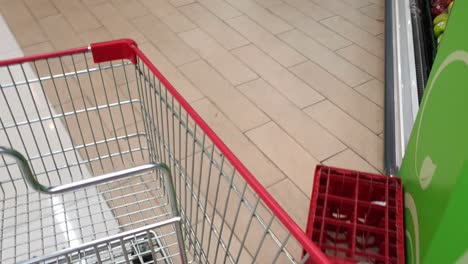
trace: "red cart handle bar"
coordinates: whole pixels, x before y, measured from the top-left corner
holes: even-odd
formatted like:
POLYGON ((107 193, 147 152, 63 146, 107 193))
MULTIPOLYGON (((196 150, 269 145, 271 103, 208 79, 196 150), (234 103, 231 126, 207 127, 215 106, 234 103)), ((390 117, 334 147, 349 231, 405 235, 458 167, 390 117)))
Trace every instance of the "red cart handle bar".
POLYGON ((250 186, 281 222, 301 244, 315 262, 326 264, 331 263, 325 254, 308 238, 304 232, 259 182, 198 114, 151 62, 138 47, 135 41, 130 39, 115 40, 90 44, 88 47, 83 47, 17 58, 0 61, 0 67, 15 64, 31 62, 38 60, 70 55, 91 51, 95 63, 105 62, 115 60, 126 59, 136 64, 138 58, 143 61, 146 65, 187 112, 212 141, 215 145, 231 163, 250 186))

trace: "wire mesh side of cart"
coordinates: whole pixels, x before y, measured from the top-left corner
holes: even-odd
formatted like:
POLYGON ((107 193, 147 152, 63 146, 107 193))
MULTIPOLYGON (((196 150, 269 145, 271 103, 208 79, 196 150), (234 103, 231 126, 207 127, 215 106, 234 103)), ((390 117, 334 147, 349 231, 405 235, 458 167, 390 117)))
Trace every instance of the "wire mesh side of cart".
MULTIPOLYGON (((299 228, 284 212, 217 137, 138 49, 132 46, 135 56, 133 60, 117 59, 94 64, 93 53, 85 48, 47 56, 36 57, 0 68, 2 78, 0 96, 1 113, 0 134, 1 144, 16 149, 25 155, 39 181, 47 185, 62 184, 112 172, 158 162, 166 163, 170 168, 181 217, 184 247, 189 263, 291 263, 304 262, 302 251, 304 247, 315 256, 321 256, 299 228)), ((180 263, 180 254, 167 189, 161 174, 155 171, 59 195, 43 195, 29 188, 12 160, 2 157, 0 167, 1 228, 6 231, 0 237, 0 262, 12 263, 42 256, 40 263, 151 263, 155 260, 163 260, 167 263, 180 263)), ((200 108, 212 106, 205 99, 193 104, 200 108)))
MULTIPOLYGON (((0 145, 17 150, 26 157, 33 173, 40 182, 46 185, 62 185, 150 163, 153 159, 149 154, 150 145, 142 131, 137 131, 136 119, 143 120, 135 106, 137 95, 130 95, 129 89, 137 89, 135 67, 123 62, 95 65, 86 48, 72 55, 56 56, 46 59, 33 59, 27 63, 15 63, 0 67, 0 145)), ((144 262, 149 259, 162 261, 180 257, 178 249, 168 194, 158 171, 148 171, 131 178, 124 178, 57 195, 41 194, 26 184, 15 160, 0 155, 0 245, 0 263, 15 263, 43 256, 51 256, 40 261, 46 263, 144 262), (60 251, 62 255, 50 255, 60 251), (114 240, 105 240, 111 236, 114 240), (79 245, 88 245, 82 249, 79 245), (165 226, 159 224, 166 221, 165 226)))

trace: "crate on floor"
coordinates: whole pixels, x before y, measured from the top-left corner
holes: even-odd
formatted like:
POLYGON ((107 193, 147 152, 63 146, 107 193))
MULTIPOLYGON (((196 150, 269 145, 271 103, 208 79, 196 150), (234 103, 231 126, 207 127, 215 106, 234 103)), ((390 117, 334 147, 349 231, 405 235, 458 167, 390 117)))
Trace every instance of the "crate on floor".
POLYGON ((316 169, 306 233, 313 241, 320 248, 336 263, 405 263, 404 244, 403 198, 402 182, 399 178, 373 174, 319 165, 316 169))

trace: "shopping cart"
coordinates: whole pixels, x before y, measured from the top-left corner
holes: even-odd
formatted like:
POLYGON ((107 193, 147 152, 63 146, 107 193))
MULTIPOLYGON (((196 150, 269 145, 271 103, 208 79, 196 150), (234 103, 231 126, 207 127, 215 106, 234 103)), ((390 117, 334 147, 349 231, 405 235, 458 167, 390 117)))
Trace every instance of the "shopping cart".
POLYGON ((207 125, 131 40, 119 40, 94 44, 86 47, 10 60, 0 62, 0 147, 0 189, 0 263, 280 263, 303 263, 311 259, 315 262, 324 263, 329 261, 207 125))

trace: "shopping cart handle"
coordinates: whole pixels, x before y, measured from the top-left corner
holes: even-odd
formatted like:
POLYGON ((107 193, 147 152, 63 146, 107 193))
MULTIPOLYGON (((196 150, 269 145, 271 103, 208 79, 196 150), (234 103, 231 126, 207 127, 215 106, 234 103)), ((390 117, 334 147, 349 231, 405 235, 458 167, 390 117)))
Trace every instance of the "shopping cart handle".
POLYGON ((32 172, 25 157, 19 152, 13 149, 2 147, 0 147, 0 155, 5 155, 15 159, 21 172, 23 177, 32 188, 38 191, 49 194, 55 194, 67 192, 86 187, 93 186, 110 181, 132 176, 136 176, 147 173, 151 171, 162 169, 169 177, 170 173, 170 170, 167 165, 162 163, 154 164, 147 164, 131 168, 98 176, 58 186, 45 186, 40 183, 32 172))

